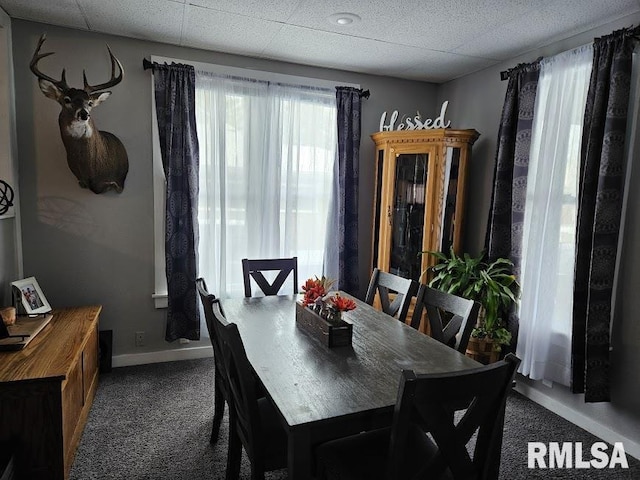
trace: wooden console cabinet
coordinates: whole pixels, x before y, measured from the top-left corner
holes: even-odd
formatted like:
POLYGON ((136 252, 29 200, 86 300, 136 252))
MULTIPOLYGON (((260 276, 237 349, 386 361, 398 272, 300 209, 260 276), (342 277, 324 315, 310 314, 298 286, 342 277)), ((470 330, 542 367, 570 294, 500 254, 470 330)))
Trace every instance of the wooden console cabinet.
POLYGON ((68 477, 74 457, 98 384, 99 347, 98 328, 100 306, 55 309, 52 321, 24 349, 14 352, 0 352, 0 444, 7 446, 14 452, 17 479, 51 479, 62 480, 68 477))

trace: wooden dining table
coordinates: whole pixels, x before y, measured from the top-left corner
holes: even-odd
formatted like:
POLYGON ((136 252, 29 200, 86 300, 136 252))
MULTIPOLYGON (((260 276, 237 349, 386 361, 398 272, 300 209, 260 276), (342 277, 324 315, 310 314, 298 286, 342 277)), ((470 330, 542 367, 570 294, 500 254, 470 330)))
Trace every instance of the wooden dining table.
POLYGON ((250 362, 277 410, 288 435, 288 475, 290 480, 303 480, 312 478, 313 464, 313 449, 321 442, 390 424, 397 395, 401 371, 409 368, 418 373, 440 373, 476 368, 482 365, 468 357, 353 297, 340 293, 356 302, 357 308, 343 314, 344 320, 353 324, 352 345, 329 348, 318 339, 297 326, 295 304, 300 296, 271 296, 224 300, 224 309, 227 320, 237 324, 250 362))

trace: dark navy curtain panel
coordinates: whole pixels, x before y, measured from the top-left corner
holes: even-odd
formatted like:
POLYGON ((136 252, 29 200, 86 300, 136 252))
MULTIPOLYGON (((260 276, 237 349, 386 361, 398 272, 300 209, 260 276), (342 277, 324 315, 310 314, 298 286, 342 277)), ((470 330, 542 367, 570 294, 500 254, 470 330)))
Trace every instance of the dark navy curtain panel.
POLYGON ((167 65, 154 64, 155 99, 163 165, 166 181, 165 249, 168 301, 167 322, 165 338, 169 342, 181 338, 196 340, 200 339, 200 325, 198 299, 196 287, 198 235, 197 214, 199 163, 199 150, 195 114, 195 72, 193 66, 173 64, 167 65))
POLYGON ((338 204, 337 212, 338 220, 338 288, 353 295, 359 295, 358 254, 358 203, 359 181, 359 156, 361 133, 361 98, 363 94, 362 90, 351 87, 336 87, 337 108, 338 168, 339 181, 338 204))
MULTIPOLYGON (((514 273, 519 279, 522 250, 522 236, 529 158, 534 112, 540 65, 540 58, 532 63, 518 65, 507 72, 509 79, 502 112, 494 170, 494 179, 485 246, 488 259, 507 258, 513 262, 515 269, 514 273)), ((504 351, 514 351, 518 333, 518 319, 514 310, 509 316, 507 327, 512 335, 512 345, 504 351)))
POLYGON ((609 356, 612 296, 620 226, 625 173, 624 149, 631 78, 633 40, 634 30, 625 29, 594 40, 594 57, 584 121, 580 166, 573 317, 572 356, 572 390, 577 393, 585 393, 585 402, 610 401, 609 356))

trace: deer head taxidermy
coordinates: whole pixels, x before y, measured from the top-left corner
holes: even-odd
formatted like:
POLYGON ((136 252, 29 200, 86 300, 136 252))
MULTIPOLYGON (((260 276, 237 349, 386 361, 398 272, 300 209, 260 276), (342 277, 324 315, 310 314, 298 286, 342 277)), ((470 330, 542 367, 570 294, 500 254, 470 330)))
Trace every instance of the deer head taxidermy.
POLYGON ((124 71, 121 62, 113 55, 107 44, 111 61, 111 80, 98 85, 89 85, 83 69, 84 89, 71 88, 66 84, 65 69, 62 70, 61 79, 57 80, 40 72, 37 65, 40 60, 54 53, 39 53, 47 36, 43 34, 39 41, 30 63, 30 68, 39 80, 39 86, 44 95, 58 102, 62 107, 59 116, 60 133, 67 153, 67 164, 78 180, 81 187, 86 188, 97 194, 113 189, 118 193, 122 192, 128 170, 128 158, 125 148, 119 139, 111 133, 97 130, 91 115, 92 109, 98 106, 110 96, 111 92, 105 90, 118 84, 122 81, 124 71), (116 77, 116 65, 119 71, 116 77))

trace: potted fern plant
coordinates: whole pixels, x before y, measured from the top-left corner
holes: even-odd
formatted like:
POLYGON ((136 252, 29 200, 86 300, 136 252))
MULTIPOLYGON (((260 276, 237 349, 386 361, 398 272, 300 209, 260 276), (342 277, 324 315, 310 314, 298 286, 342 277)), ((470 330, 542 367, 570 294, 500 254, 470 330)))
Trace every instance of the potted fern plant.
POLYGON ((498 360, 502 345, 511 344, 511 334, 506 327, 506 317, 512 305, 516 303, 519 295, 519 285, 512 273, 513 263, 504 257, 491 262, 484 261, 484 254, 474 258, 466 253, 459 256, 451 248, 448 256, 440 252, 420 252, 434 255, 440 262, 428 269, 433 275, 427 286, 456 295, 478 301, 482 306, 478 321, 472 332, 467 353, 475 359, 488 363, 498 360))

